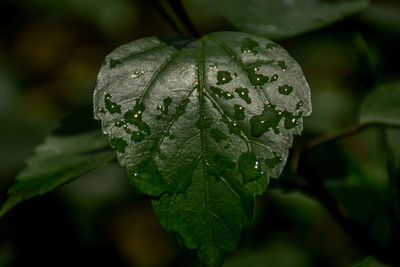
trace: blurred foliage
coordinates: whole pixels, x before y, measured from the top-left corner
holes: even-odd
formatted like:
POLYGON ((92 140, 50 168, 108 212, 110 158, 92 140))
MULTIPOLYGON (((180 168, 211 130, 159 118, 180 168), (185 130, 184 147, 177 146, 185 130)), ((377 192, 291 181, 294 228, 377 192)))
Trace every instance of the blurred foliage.
MULTIPOLYGON (((0 199, 2 203, 15 176, 24 166, 25 159, 50 130, 55 128, 59 119, 78 107, 90 104, 97 72, 105 55, 119 45, 143 36, 171 32, 171 28, 147 1, 133 0, 97 1, 59 0, 0 0, 0 158, 0 199)), ((368 254, 353 242, 352 236, 345 232, 318 199, 307 194, 298 192, 305 184, 303 176, 322 178, 328 193, 340 204, 339 209, 367 229, 368 236, 381 245, 393 250, 399 245, 396 221, 400 218, 398 193, 400 189, 400 131, 396 129, 371 128, 351 137, 317 147, 306 152, 301 162, 303 169, 300 174, 292 174, 289 163, 281 180, 272 181, 271 188, 258 201, 256 223, 244 232, 239 250, 229 254, 224 266, 271 266, 349 266, 363 260, 368 254)), ((111 164, 45 196, 23 203, 0 221, 0 266, 69 266, 73 265, 126 266, 197 266, 195 255, 179 247, 174 237, 164 231, 148 204, 148 200, 138 196, 128 184, 125 174, 116 164, 111 164)), ((360 106, 367 94, 375 88, 399 78, 398 49, 400 38, 400 3, 395 0, 376 0, 360 15, 317 31, 279 43, 301 64, 312 91, 314 114, 305 120, 304 135, 295 139, 295 150, 314 138, 332 133, 358 123, 360 106)), ((213 1, 183 0, 184 4, 202 34, 213 31, 234 29, 221 15, 213 1)), ((384 266, 370 258, 355 266, 384 266)))

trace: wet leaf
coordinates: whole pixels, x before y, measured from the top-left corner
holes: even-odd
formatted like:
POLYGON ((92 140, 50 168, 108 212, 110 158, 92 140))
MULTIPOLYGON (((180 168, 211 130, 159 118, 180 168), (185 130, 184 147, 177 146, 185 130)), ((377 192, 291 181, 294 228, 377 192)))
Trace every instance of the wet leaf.
POLYGON ((273 39, 282 39, 294 36, 320 28, 328 25, 360 11, 367 7, 370 1, 366 0, 348 0, 344 1, 324 0, 289 0, 275 1, 253 0, 218 0, 219 6, 221 11, 231 22, 236 27, 242 31, 273 39))
POLYGON ((384 124, 394 126, 400 126, 400 82, 398 81, 384 84, 375 89, 368 94, 364 100, 361 107, 360 118, 360 122, 364 124, 373 123, 384 124))
POLYGON ((300 134, 302 130, 302 117, 311 114, 310 92, 306 81, 298 64, 280 47, 266 39, 239 32, 221 32, 209 34, 198 40, 180 36, 154 37, 144 38, 122 46, 108 55, 100 71, 94 95, 95 118, 101 120, 103 131, 109 135, 111 144, 121 143, 125 146, 117 146, 119 163, 126 168, 131 182, 139 192, 153 196, 153 206, 162 224, 167 230, 176 232, 183 243, 190 249, 197 249, 200 260, 207 266, 220 266, 224 252, 232 250, 237 246, 241 228, 252 221, 254 197, 265 190, 270 177, 277 178, 284 167, 294 134, 300 134), (282 93, 281 87, 290 88, 282 93))

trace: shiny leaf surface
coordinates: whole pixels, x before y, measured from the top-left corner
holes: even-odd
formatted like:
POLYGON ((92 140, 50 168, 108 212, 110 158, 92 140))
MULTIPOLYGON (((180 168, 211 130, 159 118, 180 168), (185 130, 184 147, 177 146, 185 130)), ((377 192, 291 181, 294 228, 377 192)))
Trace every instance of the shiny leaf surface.
POLYGON ((200 260, 207 266, 221 266, 224 251, 234 250, 239 240, 241 228, 252 220, 254 209, 254 197, 266 189, 270 177, 277 178, 283 169, 294 134, 302 132, 302 117, 311 114, 310 92, 307 83, 299 66, 281 47, 266 39, 239 32, 220 32, 207 35, 197 41, 183 36, 152 37, 144 38, 122 46, 108 55, 99 73, 94 96, 95 118, 101 120, 104 133, 109 135, 111 145, 117 149, 120 164, 126 168, 132 185, 140 192, 152 196, 154 209, 166 229, 177 233, 182 242, 190 249, 197 249, 200 260))

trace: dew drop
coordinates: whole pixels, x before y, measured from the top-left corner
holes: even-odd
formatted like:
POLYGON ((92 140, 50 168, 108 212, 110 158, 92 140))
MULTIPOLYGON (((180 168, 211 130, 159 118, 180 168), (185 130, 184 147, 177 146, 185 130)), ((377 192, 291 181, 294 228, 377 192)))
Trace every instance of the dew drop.
POLYGON ((269 78, 268 76, 265 76, 261 74, 258 74, 253 71, 248 71, 247 73, 249 80, 253 86, 261 86, 268 82, 269 78))
POLYGON ((240 88, 236 88, 235 91, 241 99, 242 98, 247 104, 251 104, 251 100, 248 95, 249 94, 249 90, 246 88, 238 87, 240 88))
POLYGON ((274 81, 278 80, 279 76, 276 74, 275 74, 271 77, 270 82, 274 82, 274 81))
POLYGON ((118 113, 120 114, 121 112, 121 106, 116 103, 112 101, 111 100, 111 96, 108 92, 105 96, 105 106, 106 108, 111 114, 118 113))
POLYGON ((270 43, 266 45, 266 48, 269 49, 273 50, 279 46, 273 43, 270 43))
MULTIPOLYGON (((162 113, 158 115, 157 114, 156 119, 161 119, 163 115, 167 116, 169 111, 169 106, 171 105, 172 101, 173 100, 169 97, 168 97, 163 100, 163 105, 160 105, 156 108, 162 113)), ((138 114, 142 113, 141 112, 139 109, 138 114)))
POLYGON ((115 124, 115 126, 119 127, 119 128, 123 126, 124 124, 124 122, 122 121, 116 121, 115 124))
POLYGON ((131 140, 132 140, 136 142, 139 142, 143 140, 144 138, 144 134, 140 132, 136 131, 134 131, 133 133, 132 131, 131 140))
POLYGON ((272 105, 266 105, 265 104, 263 112, 259 115, 255 115, 250 119, 251 133, 254 137, 258 137, 260 136, 271 128, 273 129, 275 133, 279 133, 278 125, 282 117, 282 112, 277 112, 276 107, 272 105))
POLYGON ((287 68, 286 62, 284 61, 278 61, 278 65, 280 66, 283 71, 285 71, 287 68))
POLYGON ((248 38, 244 38, 241 43, 241 51, 244 53, 248 53, 252 52, 254 55, 258 53, 257 52, 256 48, 259 47, 259 44, 255 41, 252 39, 248 38))
POLYGON ((299 101, 296 106, 296 109, 298 109, 303 106, 303 102, 301 101, 299 101))
POLYGON ((233 97, 235 96, 230 93, 224 90, 223 89, 218 87, 210 86, 210 91, 211 89, 212 93, 220 97, 224 97, 226 99, 230 99, 235 98, 233 97))
POLYGON ((228 83, 232 80, 231 74, 229 72, 225 71, 218 71, 217 74, 217 85, 220 85, 228 83))
POLYGON ((284 95, 288 95, 293 91, 293 87, 288 85, 282 85, 284 86, 279 86, 279 90, 278 88, 279 93, 284 95))
POLYGON ((142 69, 141 71, 137 71, 129 77, 134 78, 135 78, 143 75, 144 73, 144 72, 142 69))
POLYGON ((244 107, 243 107, 239 105, 235 104, 234 107, 235 112, 233 118, 239 120, 243 120, 245 117, 244 111, 244 107))
POLYGON ((256 158, 253 152, 246 152, 242 154, 241 154, 239 158, 238 163, 239 170, 242 175, 243 181, 243 183, 245 183, 256 180, 262 177, 264 172, 262 170, 260 165, 259 167, 259 162, 256 158))
POLYGON ((124 114, 124 119, 126 122, 131 124, 137 126, 139 130, 144 132, 148 135, 152 134, 151 133, 149 125, 142 120, 142 113, 143 113, 145 109, 145 105, 141 102, 137 101, 133 109, 128 111, 124 114))
POLYGON ((241 136, 241 131, 236 122, 230 120, 225 116, 222 117, 222 122, 223 122, 228 126, 229 132, 236 135, 241 136))

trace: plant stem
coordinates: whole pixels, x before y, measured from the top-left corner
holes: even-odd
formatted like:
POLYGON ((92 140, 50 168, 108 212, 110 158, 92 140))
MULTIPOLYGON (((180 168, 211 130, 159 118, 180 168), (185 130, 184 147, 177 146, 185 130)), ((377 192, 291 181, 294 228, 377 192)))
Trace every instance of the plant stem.
POLYGON ((150 0, 154 7, 161 15, 170 25, 175 31, 182 34, 183 32, 173 18, 168 13, 165 9, 159 2, 158 0, 150 0))
POLYGON ((185 9, 180 0, 167 0, 167 1, 170 5, 174 11, 175 13, 193 36, 197 38, 200 38, 200 35, 198 31, 194 25, 185 9))

